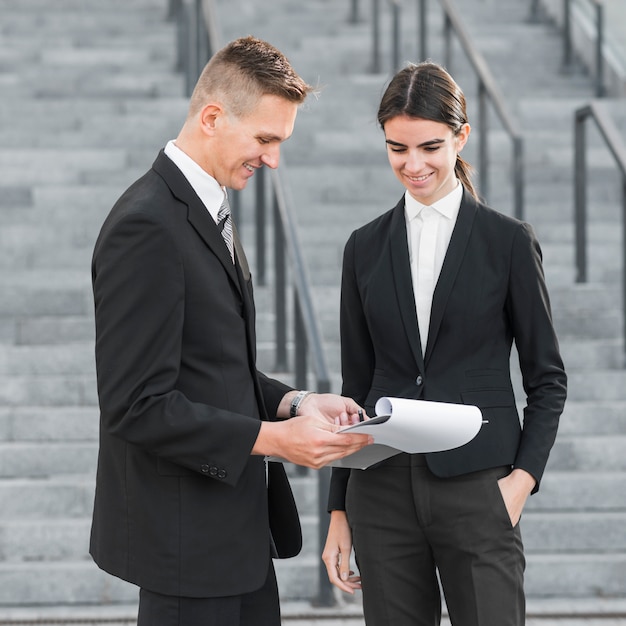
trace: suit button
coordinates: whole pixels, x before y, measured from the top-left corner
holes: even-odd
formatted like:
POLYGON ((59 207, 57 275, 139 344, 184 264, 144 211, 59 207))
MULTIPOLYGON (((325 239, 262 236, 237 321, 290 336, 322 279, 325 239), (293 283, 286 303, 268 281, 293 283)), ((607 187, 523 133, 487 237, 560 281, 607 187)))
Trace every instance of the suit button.
POLYGON ((206 474, 209 473, 209 466, 205 464, 204 464, 202 465, 201 466, 201 472, 206 474))
POLYGON ((227 473, 226 470, 222 469, 221 468, 218 472, 217 477, 221 479, 225 479, 227 477, 227 473))
POLYGON ((213 477, 217 476, 218 474, 218 468, 215 466, 210 466, 209 469, 209 475, 213 477))
POLYGON ((418 376, 415 381, 415 382, 417 386, 421 386, 423 383, 423 377, 420 375, 418 375, 418 376))

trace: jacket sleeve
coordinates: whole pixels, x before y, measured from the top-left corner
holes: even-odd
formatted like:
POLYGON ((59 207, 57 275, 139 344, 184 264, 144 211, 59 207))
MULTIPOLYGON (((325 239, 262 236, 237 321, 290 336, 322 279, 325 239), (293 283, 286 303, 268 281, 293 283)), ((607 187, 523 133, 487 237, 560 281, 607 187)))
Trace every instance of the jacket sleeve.
POLYGON ((106 225, 95 247, 92 268, 96 329, 96 355, 98 390, 101 410, 101 427, 110 434, 159 457, 197 472, 205 473, 209 464, 228 468, 228 477, 222 482, 235 484, 246 465, 260 427, 261 420, 189 399, 180 389, 182 337, 185 314, 185 277, 181 255, 165 225, 147 214, 137 211, 106 225))
POLYGON ((559 350, 558 341, 554 330, 548 293, 543 272, 541 251, 531 225, 521 224, 513 241, 510 282, 507 307, 513 330, 527 402, 524 409, 522 435, 514 466, 528 471, 537 481, 537 490, 556 436, 560 416, 565 403, 567 380, 559 350))

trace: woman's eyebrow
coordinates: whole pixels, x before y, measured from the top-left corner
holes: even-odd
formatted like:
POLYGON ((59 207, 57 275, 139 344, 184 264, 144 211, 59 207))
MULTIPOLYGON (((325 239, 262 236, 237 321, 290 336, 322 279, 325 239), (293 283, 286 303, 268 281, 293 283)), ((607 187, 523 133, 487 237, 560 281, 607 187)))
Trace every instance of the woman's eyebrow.
MULTIPOLYGON (((426 147, 434 145, 438 145, 445 142, 445 139, 436 138, 431 140, 424 142, 418 145, 418 147, 426 147)), ((386 139, 386 144, 399 147, 406 147, 406 145, 399 142, 394 141, 390 139, 386 139)))

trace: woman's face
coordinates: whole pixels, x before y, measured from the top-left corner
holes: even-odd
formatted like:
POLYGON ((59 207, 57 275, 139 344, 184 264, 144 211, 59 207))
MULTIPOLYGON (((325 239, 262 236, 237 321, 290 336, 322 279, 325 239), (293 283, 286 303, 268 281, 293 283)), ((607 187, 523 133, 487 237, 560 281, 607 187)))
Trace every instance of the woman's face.
POLYGON ((456 184, 455 166, 457 155, 463 148, 470 134, 470 124, 464 124, 456 136, 446 124, 428 120, 400 115, 387 121, 384 126, 389 162, 396 176, 416 201, 429 206, 445 196, 455 188, 456 184))

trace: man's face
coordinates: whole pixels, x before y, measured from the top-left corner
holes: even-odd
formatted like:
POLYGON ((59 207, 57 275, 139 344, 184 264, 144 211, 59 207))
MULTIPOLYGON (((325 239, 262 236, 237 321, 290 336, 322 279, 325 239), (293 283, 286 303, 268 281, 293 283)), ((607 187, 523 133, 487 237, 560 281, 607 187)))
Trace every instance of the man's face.
POLYGON ((211 153, 206 155, 204 167, 208 173, 214 177, 220 185, 236 190, 243 189, 256 170, 264 165, 275 169, 279 165, 281 143, 290 137, 293 131, 298 105, 278 96, 263 95, 253 111, 241 117, 237 117, 223 113, 216 119, 214 135, 211 144, 211 153))

